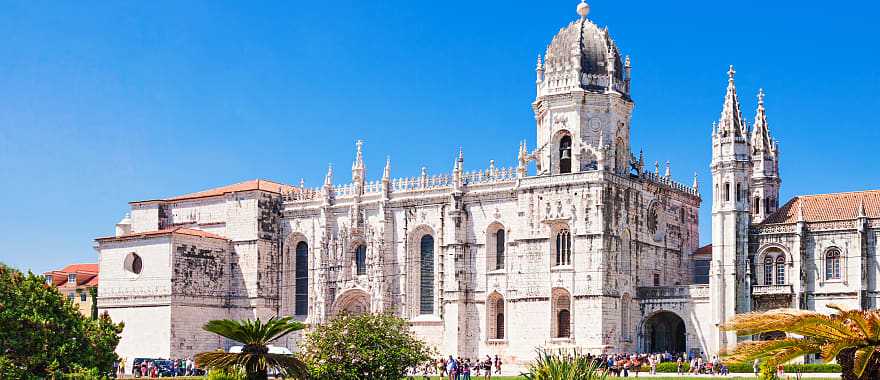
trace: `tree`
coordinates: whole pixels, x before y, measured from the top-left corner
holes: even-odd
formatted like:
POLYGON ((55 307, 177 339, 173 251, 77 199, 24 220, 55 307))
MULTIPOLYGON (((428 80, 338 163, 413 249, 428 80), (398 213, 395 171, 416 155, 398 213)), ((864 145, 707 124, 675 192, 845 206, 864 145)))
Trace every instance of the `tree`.
POLYGON ((83 369, 94 369, 101 372, 109 372, 117 358, 114 351, 119 341, 123 325, 113 323, 106 314, 101 319, 91 320, 81 315, 77 308, 53 287, 46 284, 44 278, 30 273, 26 275, 12 268, 0 264, 0 364, 0 378, 48 377, 55 373, 83 369))
POLYGON ((205 368, 213 368, 228 371, 237 368, 244 368, 248 380, 267 380, 269 368, 278 369, 295 378, 307 378, 308 374, 304 363, 294 356, 269 353, 268 343, 291 332, 303 329, 305 326, 289 317, 273 318, 262 324, 261 319, 240 321, 232 320, 211 320, 202 329, 244 344, 241 353, 227 353, 220 351, 206 352, 195 355, 195 360, 198 365, 205 368))
POLYGON ((424 365, 430 362, 433 352, 427 345, 412 334, 406 321, 395 316, 384 314, 366 314, 361 316, 340 315, 326 324, 319 325, 306 336, 304 350, 305 359, 313 378, 321 380, 326 379, 350 380, 359 379, 399 379, 405 377, 407 369, 424 365))
POLYGON ((757 359, 765 359, 765 367, 771 368, 807 354, 820 353, 826 362, 836 358, 842 369, 842 379, 847 380, 880 379, 880 311, 874 310, 867 311, 847 310, 835 305, 827 305, 838 312, 831 315, 802 310, 782 309, 761 313, 752 313, 739 315, 723 327, 727 330, 736 331, 738 335, 753 335, 769 332, 779 331, 793 334, 800 337, 788 336, 782 339, 741 343, 729 357, 730 360, 747 362, 757 359))

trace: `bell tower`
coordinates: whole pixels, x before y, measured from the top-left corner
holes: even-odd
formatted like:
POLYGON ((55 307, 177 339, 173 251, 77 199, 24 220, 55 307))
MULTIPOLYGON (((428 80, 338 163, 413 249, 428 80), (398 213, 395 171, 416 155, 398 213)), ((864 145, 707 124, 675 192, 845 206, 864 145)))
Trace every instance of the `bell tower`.
MULTIPOLYGON (((728 85, 720 120, 712 129, 712 160, 711 164, 713 191, 712 208, 712 260, 710 270, 710 289, 713 307, 713 323, 718 327, 731 319, 736 314, 750 311, 751 305, 748 254, 748 230, 750 225, 749 188, 751 181, 752 167, 748 131, 742 115, 734 81, 735 71, 730 65, 728 85)), ((737 338, 735 333, 718 329, 714 341, 717 345, 711 348, 717 353, 723 350, 731 350, 736 346, 737 338)))
POLYGON ((538 55, 536 69, 536 99, 532 104, 536 119, 537 147, 532 156, 537 162, 537 174, 542 175, 552 175, 597 170, 607 170, 622 174, 627 173, 631 159, 630 146, 630 127, 631 115, 634 105, 630 97, 630 84, 631 66, 629 58, 623 59, 607 28, 600 28, 587 18, 590 8, 583 0, 577 7, 578 18, 559 31, 548 47, 544 56, 538 55))
POLYGON ((753 223, 759 223, 778 209, 779 193, 781 182, 779 171, 779 158, 778 143, 771 138, 764 103, 764 91, 760 90, 758 96, 758 105, 751 137, 751 159, 753 167, 750 186, 751 192, 751 214, 753 223))

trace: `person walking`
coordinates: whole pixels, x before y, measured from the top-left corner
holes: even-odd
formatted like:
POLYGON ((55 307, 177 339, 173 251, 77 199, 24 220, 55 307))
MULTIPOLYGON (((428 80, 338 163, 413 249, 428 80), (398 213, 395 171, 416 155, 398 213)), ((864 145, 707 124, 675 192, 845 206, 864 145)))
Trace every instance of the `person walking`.
POLYGON ((683 363, 684 361, 682 357, 678 357, 677 362, 676 360, 677 370, 677 374, 678 376, 682 376, 683 374, 683 363))
POLYGON ((496 353, 494 361, 496 372, 496 374, 501 374, 502 364, 502 362, 496 353))
POLYGON ((759 359, 755 359, 753 362, 753 370, 755 377, 759 377, 760 363, 759 359))
POLYGON ((447 362, 446 366, 446 370, 448 375, 449 380, 458 380, 456 375, 457 365, 456 360, 450 355, 447 362))
POLYGON ((492 373, 493 362, 492 358, 488 355, 486 355, 486 359, 485 360, 482 364, 484 371, 484 379, 487 380, 491 379, 492 373))

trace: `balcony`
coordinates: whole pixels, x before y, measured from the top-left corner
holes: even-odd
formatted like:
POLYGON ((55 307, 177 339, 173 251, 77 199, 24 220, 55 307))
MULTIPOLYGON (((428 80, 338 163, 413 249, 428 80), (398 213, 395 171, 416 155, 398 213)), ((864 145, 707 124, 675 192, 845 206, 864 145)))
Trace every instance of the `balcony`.
POLYGON ((752 285, 752 296, 761 296, 784 295, 790 296, 793 294, 792 285, 752 285))

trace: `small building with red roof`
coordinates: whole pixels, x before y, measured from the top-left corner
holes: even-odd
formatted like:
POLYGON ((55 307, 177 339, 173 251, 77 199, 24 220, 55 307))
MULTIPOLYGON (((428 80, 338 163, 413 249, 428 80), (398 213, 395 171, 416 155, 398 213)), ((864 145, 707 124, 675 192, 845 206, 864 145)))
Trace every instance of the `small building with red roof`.
POLYGON ((96 303, 99 274, 99 264, 95 263, 84 263, 80 264, 70 264, 61 269, 45 272, 43 274, 48 284, 57 288, 60 293, 76 306, 83 315, 95 317, 97 312, 96 303))

